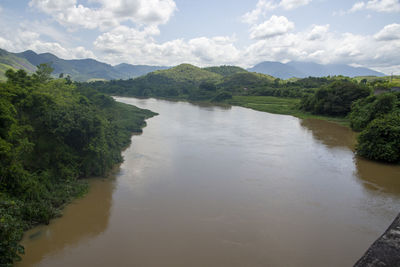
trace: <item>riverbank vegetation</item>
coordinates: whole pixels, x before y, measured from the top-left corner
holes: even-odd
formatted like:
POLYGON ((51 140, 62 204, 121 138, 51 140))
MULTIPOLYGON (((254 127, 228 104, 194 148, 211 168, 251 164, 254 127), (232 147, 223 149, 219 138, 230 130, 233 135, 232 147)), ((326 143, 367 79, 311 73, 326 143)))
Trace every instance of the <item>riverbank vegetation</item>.
POLYGON ((124 96, 147 97, 159 97, 168 99, 208 102, 216 102, 233 105, 237 105, 258 110, 272 113, 292 115, 301 118, 316 118, 333 121, 350 127, 356 131, 361 131, 357 148, 358 154, 370 159, 397 163, 400 159, 399 150, 394 148, 389 149, 392 156, 376 156, 390 152, 371 152, 377 149, 384 150, 383 145, 378 145, 378 140, 383 143, 385 147, 396 147, 397 143, 393 139, 397 134, 392 134, 388 137, 377 138, 378 134, 385 135, 384 131, 393 128, 383 126, 385 122, 392 124, 396 121, 398 114, 398 94, 391 92, 392 88, 400 87, 399 77, 361 77, 351 78, 342 76, 314 77, 299 79, 294 78, 286 80, 281 80, 268 75, 250 72, 234 66, 227 66, 200 68, 187 64, 183 64, 170 69, 157 71, 135 79, 105 82, 99 81, 87 84, 87 86, 104 93, 124 96), (374 134, 364 132, 375 130, 374 134), (383 92, 382 96, 375 96, 383 92))
POLYGON ((363 156, 370 159, 375 160, 393 163, 400 163, 400 92, 394 93, 386 93, 379 95, 375 95, 364 98, 357 101, 353 104, 351 113, 349 115, 350 123, 353 130, 361 132, 358 138, 357 150, 359 155, 363 156))
POLYGON ((53 218, 60 215, 61 208, 70 200, 85 193, 88 185, 79 178, 104 175, 114 164, 122 161, 121 149, 129 144, 132 132, 140 132, 146 118, 155 115, 150 111, 116 102, 110 97, 82 84, 77 86, 68 79, 50 79, 51 68, 47 65, 39 65, 36 73, 30 76, 23 70, 16 71, 10 70, 6 71, 7 82, 0 84, 0 266, 12 265, 13 260, 18 260, 23 252, 23 247, 19 244, 23 231, 37 224, 46 224, 53 218))

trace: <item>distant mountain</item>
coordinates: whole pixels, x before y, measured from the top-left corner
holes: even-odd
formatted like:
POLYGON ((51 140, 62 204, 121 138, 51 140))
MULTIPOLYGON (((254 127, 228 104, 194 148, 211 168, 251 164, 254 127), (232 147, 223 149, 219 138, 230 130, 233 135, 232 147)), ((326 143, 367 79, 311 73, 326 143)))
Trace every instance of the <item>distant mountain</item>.
POLYGON ((356 67, 352 67, 348 65, 340 64, 330 64, 324 65, 316 63, 308 62, 302 62, 294 61, 284 64, 285 63, 265 61, 258 64, 248 70, 248 71, 257 72, 274 76, 282 79, 286 79, 294 77, 301 78, 310 77, 308 76, 316 77, 331 76, 340 75, 352 77, 359 76, 384 76, 385 74, 366 68, 356 67))
POLYGON ((116 70, 127 78, 133 78, 138 77, 157 70, 162 70, 171 68, 172 67, 163 66, 159 66, 139 65, 133 65, 125 63, 122 63, 113 67, 116 70))
POLYGON ((380 72, 375 71, 367 68, 359 67, 353 67, 348 65, 342 64, 328 64, 324 65, 310 62, 303 62, 294 61, 287 63, 287 65, 293 67, 309 76, 318 77, 340 75, 351 77, 362 76, 385 76, 385 74, 380 72))
POLYGON ((306 75, 302 72, 295 68, 279 62, 265 61, 266 62, 262 62, 247 70, 251 72, 256 72, 270 75, 278 78, 285 79, 293 77, 306 77, 306 75))
POLYGON ((156 70, 165 69, 170 67, 155 66, 139 65, 121 64, 114 66, 91 59, 84 59, 68 60, 62 59, 50 53, 46 53, 38 54, 30 50, 20 53, 13 53, 0 49, 0 78, 4 77, 4 73, 8 68, 19 69, 23 69, 29 72, 33 72, 36 70, 36 66, 42 63, 51 63, 51 65, 54 69, 53 75, 57 77, 62 73, 65 75, 70 75, 72 79, 77 81, 100 80, 125 79, 134 78, 156 70))
MULTIPOLYGON (((78 81, 105 80, 127 79, 139 77, 155 71, 161 71, 171 69, 171 67, 162 66, 134 65, 124 63, 114 66, 92 59, 82 59, 68 60, 62 59, 50 53, 46 53, 38 54, 30 50, 20 53, 13 53, 0 49, 0 80, 5 78, 4 74, 7 69, 23 69, 30 73, 36 71, 36 66, 42 63, 51 63, 54 70, 53 74, 56 78, 62 73, 65 75, 70 75, 73 80, 78 81)), ((238 73, 255 72, 266 74, 283 79, 287 79, 293 77, 302 78, 311 76, 316 77, 339 75, 352 77, 357 76, 384 76, 384 74, 370 69, 353 67, 347 65, 333 64, 322 65, 310 62, 300 62, 294 61, 285 64, 278 62, 264 61, 247 70, 236 66, 224 66, 200 68, 190 65, 197 70, 192 69, 186 73, 201 73, 205 72, 209 74, 219 75, 225 77, 238 73)), ((174 73, 178 70, 190 66, 187 64, 180 64, 178 69, 173 68, 172 72, 167 75, 174 73)), ((199 77, 193 76, 194 81, 199 77)), ((175 77, 181 77, 180 74, 175 77)))
POLYGON ((8 69, 12 69, 16 70, 19 69, 23 69, 27 71, 28 72, 33 72, 36 70, 36 66, 31 64, 30 62, 23 58, 19 57, 14 54, 2 49, 0 49, 0 80, 4 80, 5 78, 5 71, 8 69))
POLYGON ((102 63, 93 59, 67 60, 61 59, 54 55, 50 53, 37 54, 30 50, 24 52, 14 54, 27 60, 32 64, 36 66, 43 63, 51 63, 51 65, 54 69, 53 75, 57 76, 62 73, 65 75, 70 75, 73 80, 80 81, 86 81, 90 79, 106 79, 104 80, 118 79, 122 78, 122 75, 110 65, 105 63, 102 63))

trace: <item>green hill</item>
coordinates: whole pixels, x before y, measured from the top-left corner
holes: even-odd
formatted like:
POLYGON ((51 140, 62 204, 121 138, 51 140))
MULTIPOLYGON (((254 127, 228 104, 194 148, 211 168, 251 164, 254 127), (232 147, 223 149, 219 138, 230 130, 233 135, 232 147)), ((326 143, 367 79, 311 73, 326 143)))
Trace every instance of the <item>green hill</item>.
POLYGON ((222 66, 216 66, 203 68, 203 69, 214 73, 219 74, 225 77, 233 74, 240 73, 244 73, 248 72, 248 71, 240 67, 234 66, 230 66, 224 65, 222 66))
POLYGON ((248 72, 242 73, 240 72, 223 78, 223 80, 218 84, 218 88, 228 91, 235 92, 243 90, 256 89, 256 88, 272 84, 275 82, 276 78, 272 77, 273 76, 252 72, 248 72))
POLYGON ((189 64, 182 64, 166 70, 161 70, 155 71, 134 79, 105 82, 100 81, 91 83, 92 86, 106 93, 112 94, 136 96, 143 97, 158 97, 181 98, 189 98, 197 93, 201 84, 205 84, 208 83, 214 85, 223 80, 223 76, 200 68, 189 64))
POLYGON ((186 83, 199 84, 203 81, 215 81, 221 80, 222 76, 213 72, 194 66, 190 64, 181 64, 173 68, 166 70, 161 70, 153 72, 151 75, 156 75, 164 77, 178 83, 186 83))
POLYGON ((5 74, 6 70, 11 69, 15 70, 19 69, 23 69, 29 73, 34 72, 36 69, 35 65, 32 65, 30 62, 23 58, 19 57, 14 54, 2 49, 0 49, 0 80, 5 80, 5 74))

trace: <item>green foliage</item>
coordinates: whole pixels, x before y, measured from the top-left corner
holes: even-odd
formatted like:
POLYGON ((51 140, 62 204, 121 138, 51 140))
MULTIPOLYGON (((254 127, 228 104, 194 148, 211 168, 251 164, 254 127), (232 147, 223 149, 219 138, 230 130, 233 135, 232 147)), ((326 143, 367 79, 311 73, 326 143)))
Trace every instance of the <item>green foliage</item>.
POLYGON ((228 76, 223 78, 223 79, 218 85, 219 89, 227 91, 238 94, 241 94, 248 91, 256 90, 259 88, 273 84, 275 79, 271 76, 263 74, 251 72, 241 72, 228 76))
POLYGON ((399 109, 400 105, 399 98, 400 94, 387 93, 376 96, 370 96, 366 98, 355 101, 352 106, 352 110, 349 116, 351 128, 356 131, 360 131, 364 129, 370 122, 376 118, 380 118, 387 114, 392 113, 395 109, 399 109))
POLYGON ((77 86, 64 79, 51 80, 48 66, 39 66, 38 71, 34 76, 28 76, 24 70, 17 71, 7 70, 8 82, 0 84, 0 238, 0 265, 6 265, 19 258, 22 248, 18 243, 24 230, 36 224, 49 223, 50 219, 60 214, 60 210, 71 198, 81 195, 86 191, 87 185, 78 178, 105 174, 114 164, 123 161, 120 152, 130 141, 132 131, 140 132, 145 118, 154 115, 154 113, 116 102, 110 97, 81 85, 77 86))
POLYGON ((197 85, 204 81, 217 81, 221 79, 221 75, 205 70, 189 64, 182 64, 167 70, 160 70, 153 73, 167 77, 168 77, 177 82, 184 82, 193 83, 197 85))
POLYGON ((354 101, 369 96, 371 92, 369 88, 363 85, 353 82, 345 80, 338 80, 328 85, 324 86, 319 89, 313 94, 303 97, 301 104, 301 108, 314 114, 318 114, 336 116, 346 116, 350 112, 352 103, 354 101))
POLYGON ((242 68, 235 66, 228 66, 225 65, 221 66, 217 66, 219 67, 213 66, 215 67, 207 67, 202 69, 221 75, 225 77, 228 76, 238 73, 244 73, 248 72, 248 71, 242 68))
POLYGON ((211 100, 213 102, 219 102, 224 101, 230 99, 232 99, 232 94, 229 92, 224 91, 220 91, 219 93, 214 96, 211 100))
POLYGON ((37 66, 37 70, 33 75, 34 79, 35 79, 40 83, 44 83, 52 79, 51 77, 51 73, 52 73, 54 69, 51 66, 51 64, 42 63, 38 65, 37 66))
POLYGON ((216 91, 217 87, 216 87, 215 83, 214 83, 210 81, 204 81, 200 83, 199 88, 200 89, 208 91, 216 91))
POLYGON ((112 81, 108 82, 102 81, 98 81, 92 82, 87 85, 104 93, 111 94, 141 97, 157 97, 179 99, 185 99, 193 101, 213 101, 222 91, 229 92, 233 95, 246 95, 269 96, 299 98, 305 95, 314 93, 317 88, 334 82, 335 78, 315 78, 311 77, 303 79, 293 79, 289 81, 283 81, 268 75, 257 73, 248 72, 238 67, 230 66, 210 67, 202 69, 196 67, 188 64, 183 64, 173 68, 166 70, 157 71, 135 79, 112 81))
POLYGON ((279 114, 286 114, 295 115, 299 101, 299 99, 287 98, 282 98, 270 96, 234 96, 229 100, 227 101, 229 104, 241 106, 249 108, 260 111, 279 114))
POLYGON ((396 162, 400 162, 400 114, 396 112, 374 120, 368 125, 364 131, 362 131, 358 138, 357 153, 360 155, 369 159, 382 161, 395 163, 396 162))
MULTIPOLYGON (((198 100, 203 99, 207 96, 212 97, 212 94, 204 93, 199 91, 200 85, 208 87, 204 90, 216 91, 214 89, 215 84, 222 79, 221 75, 187 64, 182 64, 178 66, 167 70, 161 70, 153 72, 141 77, 134 79, 113 81, 107 82, 102 81, 92 82, 86 85, 96 90, 109 94, 124 95, 142 97, 158 97, 187 99, 198 100)), ((205 89, 200 89, 202 91, 205 89)))
POLYGON ((21 216, 21 210, 16 201, 12 201, 7 199, 0 195, 0 257, 0 266, 10 266, 14 259, 20 259, 19 255, 24 253, 24 248, 19 244, 19 240, 22 238, 24 226, 22 221, 19 219, 21 216))

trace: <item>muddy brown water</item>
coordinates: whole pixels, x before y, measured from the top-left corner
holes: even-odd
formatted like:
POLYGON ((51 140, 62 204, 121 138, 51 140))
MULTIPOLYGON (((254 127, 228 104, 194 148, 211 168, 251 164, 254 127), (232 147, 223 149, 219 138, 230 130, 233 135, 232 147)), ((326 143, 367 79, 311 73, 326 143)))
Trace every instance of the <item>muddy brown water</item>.
POLYGON ((320 120, 301 120, 293 117, 259 112, 239 107, 226 108, 150 99, 116 98, 120 101, 156 111, 161 115, 149 119, 142 135, 132 137, 133 144, 123 152, 125 161, 113 177, 106 179, 92 179, 89 195, 75 201, 65 209, 63 217, 51 221, 50 225, 37 227, 26 233, 23 242, 27 253, 17 266, 351 266, 383 232, 400 210, 400 167, 372 162, 356 157, 353 151, 355 136, 348 128, 320 120))

